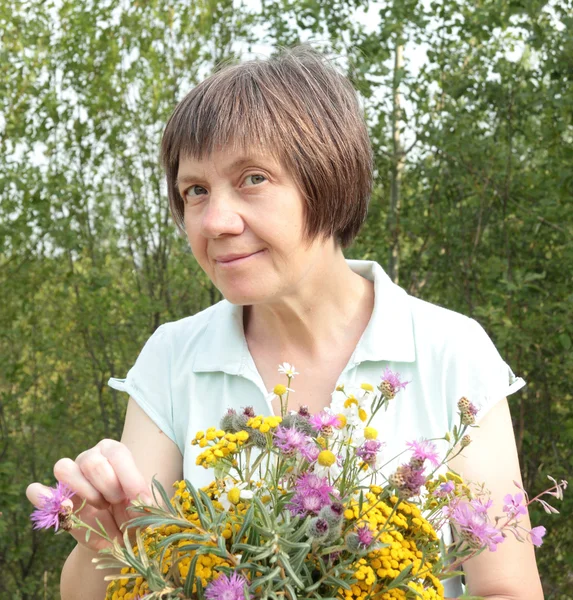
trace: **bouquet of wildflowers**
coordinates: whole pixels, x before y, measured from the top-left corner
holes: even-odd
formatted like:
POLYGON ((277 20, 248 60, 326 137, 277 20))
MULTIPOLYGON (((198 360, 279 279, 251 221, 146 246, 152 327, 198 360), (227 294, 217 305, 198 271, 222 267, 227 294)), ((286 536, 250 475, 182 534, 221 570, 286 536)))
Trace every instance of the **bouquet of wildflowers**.
MULTIPOLYGON (((408 442, 409 459, 385 476, 382 471, 392 461, 382 455, 383 444, 371 423, 378 412, 386 410, 406 383, 387 369, 376 389, 366 382, 352 394, 339 387, 345 398, 338 414, 329 409, 312 416, 304 407, 297 412, 288 412, 288 399, 295 368, 285 362, 278 370, 287 376, 287 385, 278 384, 273 391, 281 400, 281 416, 259 416, 247 407, 240 414, 230 409, 218 425, 197 433, 192 443, 200 448, 197 464, 213 471, 213 483, 198 490, 187 480, 176 483, 172 499, 156 481, 153 487, 156 505, 132 504, 138 515, 126 524, 123 545, 114 539, 98 560, 98 568, 116 568, 104 600, 164 599, 241 600, 250 598, 295 600, 299 599, 378 600, 419 598, 427 600, 443 598, 443 579, 459 574, 458 567, 466 560, 487 548, 494 550, 510 531, 523 542, 525 535, 538 546, 545 528, 523 529, 518 519, 533 500, 539 500, 549 512, 558 512, 539 497, 529 501, 525 490, 505 498, 504 516, 491 523, 486 513, 491 503, 482 491, 474 491, 457 474, 439 468, 471 442, 466 430, 475 424, 476 409, 466 397, 459 400, 459 424, 442 438, 450 447, 441 463, 433 440, 408 442), (446 548, 438 532, 448 522, 456 529, 457 542, 446 548)), ((69 493, 61 486, 32 517, 38 526, 85 527, 88 532, 106 536, 105 530, 92 530, 71 511, 69 493)), ((561 498, 567 482, 556 483, 546 493, 561 498)))

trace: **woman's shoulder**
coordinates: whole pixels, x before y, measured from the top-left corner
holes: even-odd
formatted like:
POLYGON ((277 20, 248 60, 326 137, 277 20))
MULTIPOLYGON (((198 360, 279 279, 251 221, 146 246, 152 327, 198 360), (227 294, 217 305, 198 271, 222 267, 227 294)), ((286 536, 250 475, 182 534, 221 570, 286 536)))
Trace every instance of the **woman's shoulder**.
MULTIPOLYGON (((412 296, 408 296, 416 356, 416 360, 430 365, 437 371, 447 371, 451 377, 461 370, 465 372, 469 369, 475 372, 475 377, 490 378, 488 374, 493 372, 507 374, 508 368, 490 336, 483 326, 475 319, 460 313, 412 296)), ((510 373, 510 379, 514 376, 510 373)))
POLYGON ((458 312, 408 294, 408 305, 410 310, 414 332, 417 340, 419 339, 425 342, 431 341, 435 344, 451 344, 455 342, 465 345, 468 343, 475 342, 476 338, 482 338, 487 335, 484 329, 475 319, 458 312))
POLYGON ((193 349, 196 345, 196 343, 204 334, 206 329, 212 324, 214 320, 221 318, 223 312, 228 312, 229 308, 229 304, 225 299, 192 315, 173 321, 166 322, 159 327, 156 332, 166 339, 172 348, 181 349, 182 346, 188 346, 193 349))

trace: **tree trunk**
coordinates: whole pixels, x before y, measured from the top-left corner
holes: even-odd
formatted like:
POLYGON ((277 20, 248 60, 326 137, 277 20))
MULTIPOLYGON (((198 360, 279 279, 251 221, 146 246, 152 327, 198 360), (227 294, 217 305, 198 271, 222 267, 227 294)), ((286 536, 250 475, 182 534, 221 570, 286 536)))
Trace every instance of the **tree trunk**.
POLYGON ((388 274, 395 283, 399 283, 400 253, 400 232, 401 182, 405 159, 400 136, 400 127, 402 112, 402 100, 399 88, 403 66, 403 41, 400 33, 396 38, 393 83, 393 102, 392 125, 393 150, 392 157, 390 201, 387 223, 387 228, 390 239, 388 274))

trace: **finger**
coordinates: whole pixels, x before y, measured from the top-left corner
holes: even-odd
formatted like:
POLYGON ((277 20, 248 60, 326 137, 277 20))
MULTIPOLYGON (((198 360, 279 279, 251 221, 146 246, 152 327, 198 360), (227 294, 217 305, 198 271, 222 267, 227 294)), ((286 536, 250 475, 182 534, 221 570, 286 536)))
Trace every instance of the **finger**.
POLYGON ((136 464, 133 456, 129 449, 122 443, 112 440, 102 440, 97 446, 112 467, 117 477, 126 497, 131 500, 136 499, 139 495, 143 501, 147 503, 151 503, 151 494, 150 489, 144 477, 139 470, 136 464))
POLYGON ((57 480, 65 484, 75 492, 76 496, 74 496, 75 504, 85 499, 87 503, 97 508, 107 508, 109 504, 102 494, 96 489, 84 475, 76 462, 69 458, 63 458, 56 462, 53 471, 57 480))
POLYGON ((76 459, 76 463, 85 479, 103 496, 105 500, 111 504, 116 504, 125 502, 126 498, 118 478, 112 466, 109 462, 106 457, 102 455, 97 446, 92 449, 81 454, 76 459))
POLYGON ((45 497, 50 497, 53 489, 39 483, 35 482, 27 486, 26 495, 29 501, 37 508, 43 506, 45 497))

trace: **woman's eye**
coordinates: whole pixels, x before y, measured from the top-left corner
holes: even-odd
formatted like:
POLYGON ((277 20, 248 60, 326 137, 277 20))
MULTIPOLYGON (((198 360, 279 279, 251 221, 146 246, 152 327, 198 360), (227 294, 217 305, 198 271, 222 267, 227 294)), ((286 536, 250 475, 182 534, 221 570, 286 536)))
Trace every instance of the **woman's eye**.
POLYGON ((261 183, 267 179, 262 175, 256 174, 252 174, 254 175, 250 175, 246 176, 245 181, 251 180, 251 183, 255 185, 261 183))
POLYGON ((184 198, 193 198, 199 195, 203 195, 203 193, 206 193, 206 189, 201 186, 197 185, 193 185, 186 189, 184 193, 184 198))

